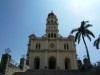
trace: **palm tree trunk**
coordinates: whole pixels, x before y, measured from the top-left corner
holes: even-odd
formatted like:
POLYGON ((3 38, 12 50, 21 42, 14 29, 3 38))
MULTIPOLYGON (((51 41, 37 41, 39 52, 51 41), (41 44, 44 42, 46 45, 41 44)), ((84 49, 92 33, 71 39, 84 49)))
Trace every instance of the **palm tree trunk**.
POLYGON ((88 48, 85 41, 84 36, 82 34, 83 41, 85 45, 87 56, 87 57, 89 61, 89 65, 91 65, 89 53, 88 48))

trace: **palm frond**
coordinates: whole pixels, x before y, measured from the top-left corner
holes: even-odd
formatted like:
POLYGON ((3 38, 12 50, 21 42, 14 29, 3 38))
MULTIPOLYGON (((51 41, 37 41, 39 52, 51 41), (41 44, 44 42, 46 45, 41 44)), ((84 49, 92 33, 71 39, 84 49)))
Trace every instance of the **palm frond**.
POLYGON ((95 38, 95 36, 90 30, 86 29, 86 33, 91 35, 91 36, 95 38))
POLYGON ((98 39, 99 39, 100 42, 100 34, 98 39))
POLYGON ((100 46, 96 45, 96 48, 99 49, 99 47, 100 46))
POLYGON ((96 46, 97 40, 98 39, 96 39, 93 44, 95 46, 96 46))
POLYGON ((99 39, 97 42, 96 48, 99 49, 99 39))
POLYGON ((81 32, 80 34, 79 32, 78 41, 78 45, 80 42, 81 32))
POLYGON ((89 23, 89 21, 85 21, 85 23, 89 23))
POLYGON ((84 21, 85 23, 84 27, 90 22, 88 21, 84 21))
POLYGON ((100 40, 100 36, 94 41, 93 45, 94 43, 94 47, 95 45, 98 50, 99 48, 100 40))
POLYGON ((77 32, 75 36, 75 43, 77 41, 79 34, 79 32, 77 32))
POLYGON ((71 32, 72 35, 74 33, 72 32, 78 31, 77 27, 75 30, 74 28, 71 32))
POLYGON ((85 27, 87 30, 87 28, 93 26, 91 24, 87 24, 85 27))
POLYGON ((87 38, 91 41, 91 39, 89 35, 87 34, 86 33, 87 38))

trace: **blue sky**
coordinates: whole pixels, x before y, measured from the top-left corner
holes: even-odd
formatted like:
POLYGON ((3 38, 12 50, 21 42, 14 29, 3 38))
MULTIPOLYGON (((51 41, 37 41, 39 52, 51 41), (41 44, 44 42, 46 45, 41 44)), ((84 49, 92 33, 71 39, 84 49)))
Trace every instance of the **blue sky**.
MULTIPOLYGON (((96 38, 92 38, 92 39, 91 43, 86 37, 86 41, 89 49, 91 60, 92 63, 97 62, 95 61, 100 60, 100 50, 96 50, 96 48, 92 46, 94 41, 100 34, 100 26, 99 28, 100 20, 100 9, 99 11, 100 5, 100 0, 0 0, 0 58, 2 54, 2 53, 6 52, 4 50, 10 47, 11 51, 12 58, 19 62, 19 60, 22 55, 27 53, 28 36, 33 33, 37 35, 36 36, 40 37, 45 34, 45 30, 46 26, 45 27, 47 15, 53 10, 53 11, 56 15, 58 19, 59 25, 59 32, 62 36, 67 37, 70 33, 71 30, 80 26, 81 21, 86 20, 90 20, 88 21, 94 26, 89 29, 95 34, 96 38)), ((80 59, 83 59, 83 56, 86 55, 85 48, 82 39, 79 45, 76 43, 78 57, 80 57, 80 59)))

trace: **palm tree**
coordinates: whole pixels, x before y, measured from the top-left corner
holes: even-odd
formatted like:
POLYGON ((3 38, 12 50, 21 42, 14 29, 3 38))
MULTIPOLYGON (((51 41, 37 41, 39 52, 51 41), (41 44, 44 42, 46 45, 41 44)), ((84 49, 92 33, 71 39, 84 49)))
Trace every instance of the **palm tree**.
POLYGON ((89 30, 88 31, 88 27, 91 27, 92 25, 88 23, 90 21, 82 21, 81 24, 82 25, 78 28, 72 30, 71 33, 76 32, 75 39, 75 43, 78 39, 78 45, 80 42, 80 37, 82 36, 83 41, 86 49, 87 57, 89 61, 89 64, 92 64, 90 62, 90 58, 88 49, 87 45, 85 41, 85 37, 87 37, 91 42, 91 38, 90 35, 95 38, 94 34, 89 30))
POLYGON ((95 45, 97 49, 99 49, 100 39, 100 34, 99 36, 94 42, 94 47, 95 45))

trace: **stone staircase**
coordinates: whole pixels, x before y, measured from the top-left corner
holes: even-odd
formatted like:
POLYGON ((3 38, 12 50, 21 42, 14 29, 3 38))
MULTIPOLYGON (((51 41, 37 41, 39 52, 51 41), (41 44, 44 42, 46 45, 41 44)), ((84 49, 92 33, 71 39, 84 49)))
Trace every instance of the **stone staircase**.
POLYGON ((45 69, 35 70, 29 69, 25 72, 16 72, 12 75, 93 75, 88 72, 81 72, 77 70, 55 70, 45 69))

